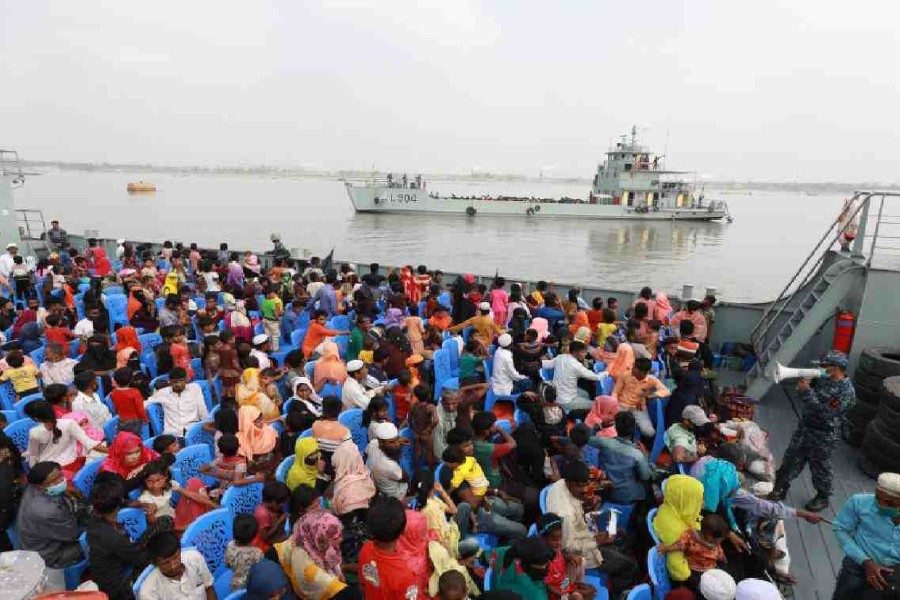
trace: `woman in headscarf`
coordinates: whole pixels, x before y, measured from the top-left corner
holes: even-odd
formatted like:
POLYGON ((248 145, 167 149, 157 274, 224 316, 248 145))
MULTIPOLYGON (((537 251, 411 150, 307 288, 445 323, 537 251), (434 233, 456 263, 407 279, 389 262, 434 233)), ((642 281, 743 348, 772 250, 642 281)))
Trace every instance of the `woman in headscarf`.
POLYGON ((338 345, 332 341, 328 340, 320 345, 322 355, 315 363, 313 382, 316 391, 321 391, 326 383, 336 384, 342 386, 347 377, 346 367, 340 357, 338 345))
POLYGON ((135 286, 131 291, 127 307, 127 314, 129 322, 133 328, 141 328, 146 331, 154 331, 159 328, 159 324, 156 318, 156 309, 154 304, 146 299, 145 291, 139 287, 135 286))
POLYGON ((341 541, 344 535, 344 529, 340 520, 328 511, 312 510, 305 513, 296 523, 291 538, 274 546, 279 561, 291 582, 295 593, 302 598, 310 600, 328 600, 335 597, 347 588, 342 570, 341 541))
POLYGON ((35 320, 24 324, 19 333, 18 339, 19 345, 23 353, 27 354, 43 346, 41 338, 41 327, 35 320))
POLYGON ((240 300, 229 303, 226 297, 226 315, 225 320, 227 329, 231 331, 237 339, 250 343, 253 336, 253 325, 247 314, 244 301, 240 300))
POLYGON ((91 371, 98 375, 103 375, 117 368, 117 358, 115 353, 109 349, 107 336, 100 334, 94 334, 88 340, 87 347, 78 364, 75 368, 76 373, 83 371, 91 371))
POLYGON ((294 380, 292 402, 289 410, 295 410, 294 405, 298 402, 303 405, 299 410, 303 411, 303 408, 317 418, 322 416, 322 399, 316 392, 310 380, 306 377, 298 377, 294 380))
POLYGON ((384 319, 384 328, 387 329, 395 327, 398 328, 403 328, 405 321, 404 312, 398 308, 388 308, 385 313, 384 319))
POLYGON ((280 415, 280 411, 278 405, 269 398, 261 389, 259 374, 259 369, 253 368, 244 369, 236 389, 236 401, 239 407, 252 406, 259 410, 264 417, 264 419, 269 421, 277 419, 280 415))
POLYGON ((281 600, 289 600, 295 598, 290 592, 290 583, 282 567, 277 562, 264 558, 251 567, 248 574, 246 592, 243 598, 247 600, 270 600, 274 598, 281 600))
POLYGON ((145 464, 159 457, 155 451, 144 446, 141 438, 132 433, 124 431, 117 434, 102 465, 99 470, 116 473, 126 480, 138 475, 145 464))
POLYGON ((614 358, 607 366, 607 371, 611 377, 617 380, 624 375, 630 373, 634 365, 634 351, 630 345, 624 343, 619 345, 614 358))
POLYGON ((614 396, 603 395, 595 397, 593 406, 585 418, 584 423, 595 430, 594 436, 602 437, 614 438, 618 435, 615 426, 615 417, 619 410, 618 401, 614 396))
POLYGON ((549 331, 549 323, 547 319, 542 317, 536 317, 531 320, 530 328, 536 331, 538 335, 537 340, 542 343, 550 334, 549 331))
MULTIPOLYGON (((700 528, 700 517, 704 502, 704 485, 699 481, 687 475, 673 475, 668 478, 665 489, 663 503, 659 508, 657 514, 652 523, 654 528, 662 543, 667 545, 675 543, 686 530, 700 528)), ((666 554, 667 567, 672 580, 679 582, 687 581, 692 573, 683 552, 677 551, 666 554)))
POLYGON ((178 295, 178 277, 177 272, 171 271, 166 274, 165 281, 161 291, 161 296, 166 297, 173 294, 178 295))
POLYGON ((509 332, 513 339, 514 343, 520 343, 523 341, 525 332, 528 328, 526 322, 528 318, 528 312, 523 308, 517 307, 512 309, 511 317, 510 317, 508 325, 509 332))
POLYGON ((590 333, 590 325, 586 311, 577 310, 573 315, 569 325, 569 332, 573 337, 577 335, 578 331, 582 328, 588 328, 590 333))
POLYGON ((453 299, 452 304, 452 316, 453 322, 460 323, 465 321, 475 315, 475 305, 469 300, 468 295, 474 283, 474 277, 471 273, 457 278, 453 285, 452 295, 453 299))
POLYGON ((294 448, 295 460, 287 475, 286 483, 291 492, 299 485, 307 485, 315 490, 317 477, 324 467, 316 439, 312 437, 298 438, 294 448))
POLYGON ((335 513, 340 516, 362 509, 368 509, 371 499, 376 495, 376 488, 369 472, 366 468, 356 444, 352 441, 345 441, 339 445, 332 456, 332 464, 335 472, 332 501, 335 513))
POLYGON ((239 443, 239 455, 245 456, 249 461, 267 461, 271 459, 271 454, 275 448, 278 440, 278 434, 270 425, 266 423, 261 412, 255 406, 241 406, 238 413, 238 431, 237 436, 239 443))
POLYGON ((99 246, 94 250, 93 263, 94 274, 99 277, 108 277, 112 272, 112 266, 108 258, 104 248, 99 246))
POLYGON ((406 368, 406 361, 412 354, 409 342, 402 330, 398 327, 393 327, 386 330, 385 337, 382 344, 388 351, 388 360, 384 369, 386 374, 392 378, 397 378, 401 372, 406 368))
POLYGON ((405 560, 409 570, 414 574, 421 590, 428 590, 428 581, 431 574, 428 555, 428 545, 430 541, 436 541, 436 536, 429 530, 426 517, 421 513, 407 508, 406 513, 406 526, 397 541, 397 552, 401 554, 405 560))
POLYGON ((672 312, 672 307, 666 293, 662 292, 657 292, 656 297, 656 302, 652 316, 650 315, 651 319, 660 321, 664 325, 668 325, 669 316, 672 312))
POLYGON ((555 554, 541 537, 528 537, 514 541, 509 547, 495 549, 496 556, 493 566, 493 579, 491 589, 510 591, 519 594, 521 598, 531 600, 548 600, 548 591, 543 581, 555 554))
POLYGON ((708 511, 718 513, 727 518, 732 528, 736 530, 738 528, 733 511, 732 503, 734 495, 740 487, 741 482, 735 465, 728 461, 720 459, 715 459, 705 463, 705 467, 700 478, 704 491, 703 508, 708 511))
POLYGON ((139 340, 136 330, 130 326, 126 326, 116 330, 116 344, 115 348, 116 354, 117 368, 125 367, 134 356, 138 356, 138 364, 140 355, 142 351, 142 346, 139 340))

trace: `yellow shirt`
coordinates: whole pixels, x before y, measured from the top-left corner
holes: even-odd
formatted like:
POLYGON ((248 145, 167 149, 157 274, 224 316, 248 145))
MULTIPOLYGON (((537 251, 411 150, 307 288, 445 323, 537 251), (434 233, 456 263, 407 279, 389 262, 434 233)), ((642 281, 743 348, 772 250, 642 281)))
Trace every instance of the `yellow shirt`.
POLYGON ((373 356, 374 352, 371 350, 361 350, 358 354, 358 359, 362 361, 366 364, 372 364, 373 360, 373 356))
POLYGON ((615 323, 600 323, 598 326, 598 340, 601 347, 602 347, 608 337, 616 332, 619 326, 615 323))
POLYGON ((474 457, 467 457, 463 463, 454 470, 451 482, 451 489, 456 489, 465 481, 468 483, 475 496, 483 496, 486 494, 489 484, 480 465, 474 457))
POLYGON ((39 387, 36 376, 39 372, 35 366, 31 365, 24 365, 19 368, 7 368, 0 377, 0 381, 5 382, 11 380, 16 393, 32 390, 39 387))

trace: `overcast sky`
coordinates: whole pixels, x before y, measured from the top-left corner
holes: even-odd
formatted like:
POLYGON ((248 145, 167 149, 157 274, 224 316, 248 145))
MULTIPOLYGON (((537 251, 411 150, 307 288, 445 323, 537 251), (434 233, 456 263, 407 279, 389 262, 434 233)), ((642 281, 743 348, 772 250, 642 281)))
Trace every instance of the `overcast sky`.
POLYGON ((25 159, 183 164, 261 164, 442 172, 481 170, 591 176, 611 140, 638 124, 642 137, 661 154, 668 138, 668 166, 725 178, 900 181, 900 32, 900 2, 661 0, 614 2, 599 0, 538 1, 412 0, 149 1, 0 0, 0 147, 15 147, 25 159))

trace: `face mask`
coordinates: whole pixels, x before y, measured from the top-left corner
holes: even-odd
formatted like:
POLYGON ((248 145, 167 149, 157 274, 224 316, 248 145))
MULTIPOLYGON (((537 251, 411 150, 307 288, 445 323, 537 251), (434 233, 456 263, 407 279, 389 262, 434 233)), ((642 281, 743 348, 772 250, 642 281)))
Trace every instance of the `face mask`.
POLYGON ((63 494, 67 489, 67 483, 64 478, 63 480, 52 486, 45 488, 46 494, 53 496, 58 496, 63 494))
POLYGON ((894 507, 885 507, 879 505, 878 510, 879 513, 892 519, 896 519, 900 518, 900 508, 894 507))

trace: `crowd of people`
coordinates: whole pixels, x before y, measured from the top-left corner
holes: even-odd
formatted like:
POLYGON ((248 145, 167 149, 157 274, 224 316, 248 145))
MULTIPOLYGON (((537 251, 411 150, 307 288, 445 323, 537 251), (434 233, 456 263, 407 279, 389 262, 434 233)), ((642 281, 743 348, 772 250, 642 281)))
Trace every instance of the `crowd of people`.
MULTIPOLYGON (((782 598, 778 587, 793 583, 783 521, 798 518, 816 525, 831 493, 827 451, 853 399, 846 356, 832 351, 822 359, 828 377, 798 385, 805 410, 783 466, 778 472, 764 432, 755 421, 752 400, 717 386, 710 342, 716 321, 715 297, 674 306, 665 295, 645 287, 634 302, 622 306, 616 297, 585 299, 577 288, 560 295, 545 281, 529 289, 498 276, 487 287, 468 274, 446 282, 442 272, 422 266, 390 270, 279 257, 267 268, 256 255, 167 242, 158 248, 120 241, 112 259, 95 239, 79 250, 58 234, 56 251, 23 276, 16 275, 17 247, 0 257, 0 277, 10 264, 10 298, 0 300, 0 326, 6 337, 0 371, 8 426, 0 437, 0 551, 15 547, 40 553, 53 587, 66 588, 68 570, 88 558, 81 577, 112 598, 133 598, 136 578, 138 599, 225 597, 207 555, 180 542, 193 523, 220 507, 228 489, 259 489, 256 506, 233 513, 223 560, 232 574, 224 590, 255 598, 410 600, 619 598, 646 584, 666 598, 718 600, 782 598), (804 509, 782 503, 787 486, 809 461, 818 494, 804 509), (179 461, 200 439, 209 446, 208 461, 185 478, 179 461), (143 511, 147 525, 138 536, 124 530, 118 515, 128 507, 143 511), (79 474, 100 464, 87 490, 79 474)), ((900 552, 895 533, 900 522, 900 475, 883 474, 874 494, 857 494, 839 512, 834 529, 846 555, 834 598, 888 597, 900 552)))

